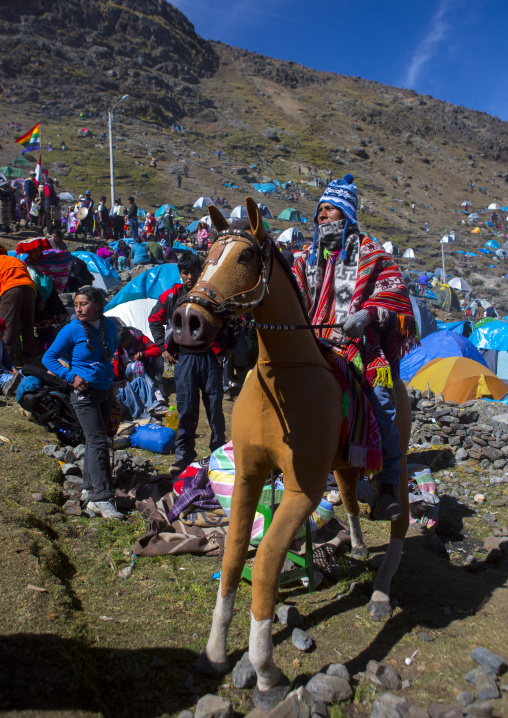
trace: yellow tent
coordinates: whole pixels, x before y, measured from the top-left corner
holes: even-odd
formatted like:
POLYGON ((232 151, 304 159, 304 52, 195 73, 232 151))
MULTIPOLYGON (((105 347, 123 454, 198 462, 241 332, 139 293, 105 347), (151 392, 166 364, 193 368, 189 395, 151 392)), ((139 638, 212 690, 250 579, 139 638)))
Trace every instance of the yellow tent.
POLYGON ((473 231, 472 229, 472 233, 477 234, 481 233, 480 232, 480 228, 478 227, 476 227, 473 231))
POLYGON ((434 359, 423 366, 416 374, 410 382, 413 387, 422 391, 428 390, 427 383, 433 392, 443 394, 445 400, 452 400, 460 403, 477 398, 486 397, 500 399, 508 392, 508 386, 488 368, 470 359, 462 357, 450 357, 442 359, 434 359))

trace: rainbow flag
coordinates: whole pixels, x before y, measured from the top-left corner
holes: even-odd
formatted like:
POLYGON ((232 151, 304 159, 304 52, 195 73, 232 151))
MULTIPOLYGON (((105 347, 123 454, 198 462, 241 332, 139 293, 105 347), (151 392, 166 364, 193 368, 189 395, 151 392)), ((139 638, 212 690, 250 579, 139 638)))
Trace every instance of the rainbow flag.
POLYGON ((16 138, 15 142, 20 144, 24 146, 24 149, 22 150, 22 154, 34 150, 41 150, 40 139, 40 122, 39 122, 22 137, 16 138))

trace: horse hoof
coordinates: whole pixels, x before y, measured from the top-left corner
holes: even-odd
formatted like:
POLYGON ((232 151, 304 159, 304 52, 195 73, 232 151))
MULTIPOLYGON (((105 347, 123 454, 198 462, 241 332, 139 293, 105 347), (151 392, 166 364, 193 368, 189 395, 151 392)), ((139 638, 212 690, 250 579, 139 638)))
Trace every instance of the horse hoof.
POLYGON ((389 601, 371 601, 368 605, 367 609, 370 617, 375 621, 380 621, 387 618, 391 617, 392 613, 391 605, 389 601))
POLYGON ((264 691, 259 690, 257 686, 254 691, 252 700, 255 706, 263 710, 272 710, 282 701, 286 698, 290 690, 290 680, 283 674, 281 674, 278 683, 268 690, 264 691))
POLYGON ((202 653, 196 661, 194 665, 194 670, 202 675, 212 677, 220 677, 228 673, 230 668, 228 662, 214 662, 209 659, 206 653, 202 653))
POLYGON ((358 547, 353 547, 351 550, 351 555, 353 558, 360 559, 364 559, 368 558, 369 554, 368 548, 365 546, 360 546, 358 547))

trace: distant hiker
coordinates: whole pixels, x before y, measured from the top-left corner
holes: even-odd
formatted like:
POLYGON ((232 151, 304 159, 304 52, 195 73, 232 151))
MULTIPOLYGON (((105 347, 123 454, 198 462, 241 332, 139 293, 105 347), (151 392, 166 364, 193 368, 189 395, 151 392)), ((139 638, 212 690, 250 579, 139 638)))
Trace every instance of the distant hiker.
POLYGON ((152 168, 156 169, 157 165, 157 158, 154 156, 152 156, 150 163, 150 168, 152 168))
POLYGON ((54 149, 53 148, 51 143, 48 143, 47 150, 49 152, 50 152, 54 149))
POLYGON ((428 286, 429 282, 429 278, 425 271, 423 274, 419 276, 418 281, 418 282, 420 289, 420 296, 422 297, 424 296, 428 286))
POLYGON ((137 206, 134 201, 134 196, 128 197, 129 206, 127 214, 127 219, 128 219, 131 237, 136 241, 138 238, 138 210, 137 206))
POLYGON ((174 225, 172 211, 171 207, 168 203, 165 207, 165 211, 163 216, 164 232, 166 241, 168 246, 172 247, 174 236, 174 225))
POLYGON ((298 168, 298 174, 301 175, 302 173, 301 169, 301 165, 299 163, 298 168))
POLYGON ((219 150, 221 149, 217 150, 217 157, 220 162, 221 156, 221 150, 219 150))
POLYGON ((374 209, 371 205, 369 208, 369 213, 371 217, 374 213, 374 209))
POLYGON ((182 182, 182 177, 180 173, 178 173, 177 176, 177 186, 180 190, 182 182))
POLYGON ((107 239, 107 235, 109 224, 109 210, 106 204, 106 198, 103 194, 100 198, 99 204, 97 208, 97 215, 98 223, 100 230, 100 235, 102 239, 107 239))
POLYGON ((429 223, 427 222, 425 222, 425 226, 424 224, 425 230, 428 234, 429 232, 429 223))
POLYGON ((360 205, 360 210, 362 213, 363 214, 365 210, 365 205, 363 201, 362 201, 360 205))
POLYGON ((60 146, 62 151, 66 151, 66 145, 64 141, 62 141, 60 146))
POLYGON ((58 201, 54 187, 54 183, 51 178, 47 178, 43 190, 44 207, 46 227, 48 234, 51 234, 53 228, 53 224, 55 220, 56 208, 58 201))
POLYGON ((88 213, 84 220, 81 222, 84 232, 89 235, 93 235, 94 223, 94 214, 93 210, 94 206, 94 201, 91 197, 90 189, 85 192, 85 198, 83 202, 83 207, 88 208, 88 213))
POLYGON ((124 206, 122 204, 120 198, 115 198, 113 207, 112 212, 113 230, 114 240, 117 241, 124 236, 124 215, 126 211, 124 206))
POLYGON ((308 176, 311 176, 312 172, 311 171, 311 167, 309 166, 308 165, 307 170, 308 176))
POLYGON ((415 211, 415 202, 412 202, 411 207, 413 214, 415 211))
POLYGON ((474 314, 473 317, 473 322, 476 322, 483 318, 484 318, 484 311, 483 306, 482 306, 480 301, 477 301, 474 314))
POLYGON ((186 164, 185 163, 183 171, 186 178, 188 178, 188 165, 186 164))

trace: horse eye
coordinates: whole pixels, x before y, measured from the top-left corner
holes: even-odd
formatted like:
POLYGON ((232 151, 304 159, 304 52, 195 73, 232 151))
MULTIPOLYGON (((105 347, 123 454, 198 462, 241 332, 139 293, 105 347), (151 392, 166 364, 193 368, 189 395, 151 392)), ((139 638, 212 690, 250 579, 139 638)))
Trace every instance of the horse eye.
POLYGON ((238 259, 238 262, 243 263, 249 262, 252 258, 254 253, 252 249, 248 248, 245 248, 241 253, 238 259))

